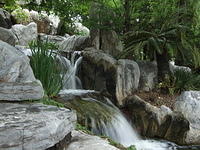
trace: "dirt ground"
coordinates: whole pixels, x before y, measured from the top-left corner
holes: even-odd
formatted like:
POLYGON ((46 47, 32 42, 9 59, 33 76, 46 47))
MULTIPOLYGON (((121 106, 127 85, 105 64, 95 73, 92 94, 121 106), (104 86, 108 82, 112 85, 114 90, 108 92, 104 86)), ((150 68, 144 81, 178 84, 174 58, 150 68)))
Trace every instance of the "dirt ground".
POLYGON ((173 111, 173 105, 174 107, 176 97, 180 95, 177 94, 173 95, 168 94, 164 94, 160 92, 156 91, 147 92, 143 92, 139 91, 140 92, 134 93, 138 96, 147 102, 148 102, 153 105, 156 106, 161 107, 159 106, 164 105, 172 109, 173 111))

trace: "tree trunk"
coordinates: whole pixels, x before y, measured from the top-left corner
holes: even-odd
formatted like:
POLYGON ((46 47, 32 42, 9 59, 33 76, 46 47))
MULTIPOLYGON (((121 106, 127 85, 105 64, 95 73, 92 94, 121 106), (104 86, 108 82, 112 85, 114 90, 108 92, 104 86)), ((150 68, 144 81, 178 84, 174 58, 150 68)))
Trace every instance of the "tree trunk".
POLYGON ((158 82, 160 82, 164 81, 167 75, 169 75, 170 71, 169 66, 169 59, 168 55, 167 50, 163 50, 165 51, 161 54, 160 55, 157 51, 156 53, 156 57, 158 72, 158 82))
POLYGON ((128 32, 129 30, 130 32, 131 22, 131 0, 124 0, 124 5, 123 3, 124 11, 124 33, 128 32))

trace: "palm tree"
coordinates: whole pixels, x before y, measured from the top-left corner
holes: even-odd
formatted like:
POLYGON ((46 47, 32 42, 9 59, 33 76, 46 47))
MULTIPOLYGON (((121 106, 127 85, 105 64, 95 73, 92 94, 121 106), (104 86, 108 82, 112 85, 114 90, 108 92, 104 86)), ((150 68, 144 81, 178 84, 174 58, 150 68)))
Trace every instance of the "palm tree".
POLYGON ((155 29, 151 32, 142 30, 143 31, 136 31, 128 32, 125 36, 125 49, 121 56, 122 57, 126 57, 131 54, 139 55, 139 58, 150 60, 155 60, 157 61, 158 73, 158 77, 159 81, 163 81, 164 77, 165 78, 166 74, 169 74, 169 67, 168 63, 173 54, 181 54, 181 55, 184 60, 184 54, 183 52, 185 49, 192 48, 187 41, 187 38, 186 33, 190 30, 186 27, 181 25, 179 25, 166 29, 167 28, 155 29))

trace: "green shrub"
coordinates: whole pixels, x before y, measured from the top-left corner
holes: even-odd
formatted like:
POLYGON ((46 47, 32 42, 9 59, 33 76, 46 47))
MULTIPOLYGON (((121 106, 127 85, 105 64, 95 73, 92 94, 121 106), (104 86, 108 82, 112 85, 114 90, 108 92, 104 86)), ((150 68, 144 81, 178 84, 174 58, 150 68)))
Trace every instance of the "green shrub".
POLYGON ((164 81, 161 83, 160 83, 159 87, 162 88, 168 89, 169 93, 173 95, 175 93, 181 93, 182 91, 195 90, 200 90, 200 75, 190 72, 182 70, 178 70, 173 73, 175 74, 172 74, 164 79, 166 80, 164 81))
POLYGON ((28 11, 27 9, 27 11, 23 9, 20 7, 19 7, 12 12, 12 17, 13 15, 16 21, 16 23, 20 24, 24 24, 25 25, 29 23, 30 21, 31 23, 31 17, 28 11))
POLYGON ((50 43, 47 42, 35 41, 31 43, 30 44, 30 48, 32 52, 32 56, 30 59, 30 63, 34 73, 35 77, 40 80, 42 84, 45 91, 45 94, 49 96, 50 97, 56 96, 62 87, 62 83, 61 70, 56 62, 56 59, 57 53, 56 53, 51 49, 56 47, 50 43))

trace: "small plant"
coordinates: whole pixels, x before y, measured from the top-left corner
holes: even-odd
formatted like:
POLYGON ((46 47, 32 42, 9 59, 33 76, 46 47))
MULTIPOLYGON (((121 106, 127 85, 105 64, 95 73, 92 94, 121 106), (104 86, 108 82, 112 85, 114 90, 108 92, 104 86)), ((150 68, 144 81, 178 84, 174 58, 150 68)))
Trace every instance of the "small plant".
POLYGON ((50 97, 56 96, 62 87, 62 79, 61 75, 60 75, 62 71, 61 70, 56 62, 56 59, 57 53, 50 48, 54 48, 56 46, 51 46, 53 45, 47 42, 35 41, 30 43, 30 48, 32 52, 32 56, 30 59, 30 63, 34 73, 35 77, 40 80, 42 84, 45 91, 45 94, 50 97))
POLYGON ((95 135, 86 127, 81 125, 82 124, 77 123, 76 126, 76 130, 79 130, 91 135, 95 135))
POLYGON ((175 93, 181 93, 182 91, 193 90, 200 90, 200 75, 190 72, 182 70, 176 70, 174 73, 169 76, 167 76, 163 82, 159 84, 159 88, 163 88, 168 90, 168 91, 172 96, 175 93))
POLYGON ((40 101, 42 103, 46 105, 51 105, 59 107, 64 107, 64 104, 58 102, 54 100, 49 98, 50 97, 45 96, 47 97, 43 97, 40 101))

